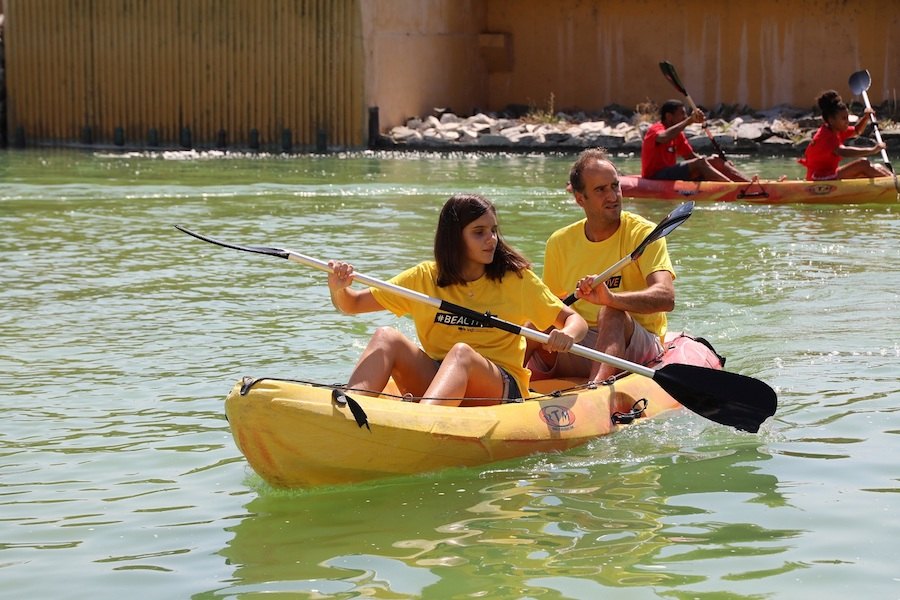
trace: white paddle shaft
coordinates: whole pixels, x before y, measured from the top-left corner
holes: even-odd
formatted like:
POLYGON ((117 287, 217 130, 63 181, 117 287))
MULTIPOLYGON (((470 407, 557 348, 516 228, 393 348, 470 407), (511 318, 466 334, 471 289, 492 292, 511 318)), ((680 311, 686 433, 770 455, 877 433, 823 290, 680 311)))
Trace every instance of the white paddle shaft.
MULTIPOLYGON (((874 113, 871 113, 870 117, 874 128, 876 139, 879 144, 882 144, 882 138, 878 127, 876 118, 874 113)), ((862 90, 862 95, 866 107, 871 109, 871 105, 866 90, 862 90)), ((890 164, 890 162, 885 148, 881 148, 881 152, 882 158, 885 164, 890 164)))
MULTIPOLYGON (((358 272, 353 272, 353 278, 367 285, 436 307, 451 311, 456 305, 411 289, 396 285, 358 272)), ((651 378, 656 374, 655 370, 575 343, 568 352, 596 362, 601 362, 623 370, 651 378)), ((283 249, 289 260, 327 272, 333 272, 326 262, 301 254, 289 249, 283 249)), ((517 325, 513 325, 519 333, 528 339, 544 344, 549 341, 549 335, 539 331, 517 325)), ((507 323, 495 317, 490 317, 496 321, 507 323)), ((623 261, 631 260, 627 256, 623 261)))

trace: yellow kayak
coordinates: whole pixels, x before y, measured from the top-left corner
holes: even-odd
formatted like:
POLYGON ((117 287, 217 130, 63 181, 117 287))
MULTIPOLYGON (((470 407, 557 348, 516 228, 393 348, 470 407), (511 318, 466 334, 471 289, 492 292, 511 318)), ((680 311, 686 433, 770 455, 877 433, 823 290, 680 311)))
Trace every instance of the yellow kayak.
MULTIPOLYGON (((644 418, 682 407, 652 379, 637 374, 627 374, 593 388, 573 380, 532 381, 533 398, 523 402, 477 407, 447 407, 404 402, 391 387, 376 398, 338 387, 288 380, 242 378, 226 397, 225 409, 235 442, 256 473, 273 486, 286 488, 348 483, 447 468, 473 466, 537 453, 567 450, 618 430, 636 417, 644 418), (645 407, 644 411, 634 415, 631 410, 645 407)), ((667 342, 667 352, 658 366, 675 362, 721 370, 723 360, 710 348, 686 336, 675 336, 667 342)))

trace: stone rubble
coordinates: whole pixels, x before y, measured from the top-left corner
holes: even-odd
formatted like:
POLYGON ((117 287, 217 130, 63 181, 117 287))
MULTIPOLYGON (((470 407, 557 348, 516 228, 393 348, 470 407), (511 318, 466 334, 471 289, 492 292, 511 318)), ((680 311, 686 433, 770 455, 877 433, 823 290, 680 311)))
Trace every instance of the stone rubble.
MULTIPOLYGON (((643 135, 652 122, 649 116, 632 114, 620 107, 608 107, 599 115, 556 113, 552 118, 542 115, 539 119, 527 116, 479 113, 464 118, 444 109, 435 109, 435 113, 424 118, 411 118, 403 125, 394 127, 381 136, 380 146, 398 149, 433 150, 536 151, 577 151, 590 147, 603 147, 613 154, 639 154, 643 135)), ((717 117, 715 112, 706 120, 711 133, 726 153, 795 156, 801 155, 821 121, 813 112, 790 107, 777 107, 769 110, 717 117)), ((714 150, 711 142, 699 124, 687 126, 685 131, 694 149, 701 154, 712 154, 714 150)), ((900 124, 882 118, 878 125, 889 152, 900 150, 900 124)), ((876 141, 871 124, 860 138, 861 145, 871 145, 876 141)), ((729 112, 721 107, 718 112, 729 112)))

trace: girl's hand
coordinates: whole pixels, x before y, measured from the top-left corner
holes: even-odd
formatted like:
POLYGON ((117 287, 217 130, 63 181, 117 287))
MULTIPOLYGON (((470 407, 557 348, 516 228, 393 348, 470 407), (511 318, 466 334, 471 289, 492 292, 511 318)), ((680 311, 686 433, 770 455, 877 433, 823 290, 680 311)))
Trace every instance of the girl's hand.
POLYGON ((558 329, 550 330, 548 342, 543 346, 545 350, 552 352, 566 352, 571 349, 571 348, 575 342, 573 338, 562 330, 558 329))
POLYGON ((874 109, 870 107, 866 107, 863 112, 863 114, 859 121, 858 126, 864 125, 870 121, 874 119, 874 109))
POLYGON ((327 265, 332 269, 328 276, 328 285, 331 290, 339 290, 349 287, 353 281, 354 269, 352 265, 342 261, 330 260, 327 265))

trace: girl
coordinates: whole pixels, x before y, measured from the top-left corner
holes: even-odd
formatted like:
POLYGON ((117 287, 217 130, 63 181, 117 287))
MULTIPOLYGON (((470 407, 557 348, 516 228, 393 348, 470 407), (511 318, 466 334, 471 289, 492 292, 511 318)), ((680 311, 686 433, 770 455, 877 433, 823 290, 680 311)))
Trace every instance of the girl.
POLYGON ((861 133, 865 128, 873 112, 871 108, 866 108, 863 116, 852 129, 849 123, 849 109, 835 90, 826 90, 816 99, 822 114, 823 123, 815 133, 811 142, 806 148, 805 155, 799 162, 807 167, 807 180, 822 180, 890 176, 890 172, 885 166, 871 164, 865 157, 877 154, 885 147, 884 143, 877 144, 873 147, 866 148, 844 145, 844 141, 861 133), (842 157, 860 157, 842 166, 838 166, 842 157))
MULTIPOLYGON (((380 392, 392 376, 403 394, 422 397, 422 402, 449 406, 495 404, 528 396, 530 372, 522 366, 526 344, 524 338, 440 310, 435 307, 378 289, 354 290, 349 287, 353 278, 353 266, 344 262, 330 261, 329 289, 334 306, 343 313, 352 314, 388 309, 399 316, 411 314, 422 349, 393 327, 378 328, 359 359, 347 387, 380 392)), ((520 325, 530 321, 539 330, 555 324, 545 348, 557 352, 567 351, 588 332, 585 320, 555 297, 531 270, 529 262, 500 237, 495 206, 487 199, 477 194, 452 195, 440 213, 434 244, 434 261, 426 261, 395 276, 391 282, 483 313, 487 312, 520 325)))

